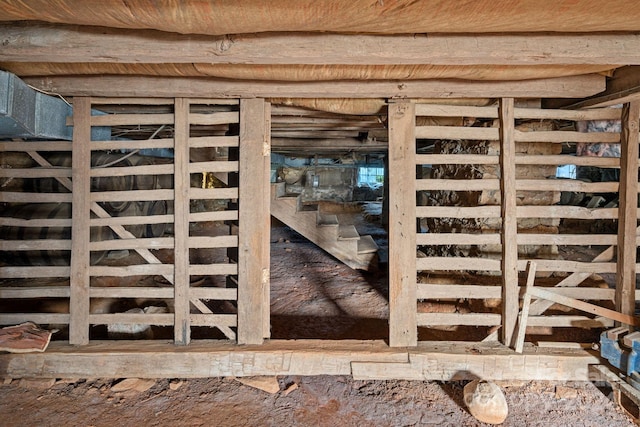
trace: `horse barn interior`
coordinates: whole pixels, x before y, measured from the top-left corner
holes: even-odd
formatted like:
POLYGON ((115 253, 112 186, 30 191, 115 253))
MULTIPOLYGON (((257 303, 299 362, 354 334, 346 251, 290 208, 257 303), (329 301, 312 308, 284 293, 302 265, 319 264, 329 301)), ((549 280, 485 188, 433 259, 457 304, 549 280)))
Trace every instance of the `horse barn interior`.
POLYGON ((115 2, 8 0, 0 4, 0 251, 0 325, 9 326, 32 322, 53 333, 45 351, 0 353, 1 377, 153 377, 157 378, 271 375, 350 375, 357 379, 455 380, 464 378, 590 381, 598 368, 614 369, 597 346, 603 335, 635 348, 638 203, 638 148, 640 105, 640 7, 625 1, 561 0, 540 3, 515 0, 469 1, 463 6, 446 1, 302 1, 180 2, 129 1, 115 2))

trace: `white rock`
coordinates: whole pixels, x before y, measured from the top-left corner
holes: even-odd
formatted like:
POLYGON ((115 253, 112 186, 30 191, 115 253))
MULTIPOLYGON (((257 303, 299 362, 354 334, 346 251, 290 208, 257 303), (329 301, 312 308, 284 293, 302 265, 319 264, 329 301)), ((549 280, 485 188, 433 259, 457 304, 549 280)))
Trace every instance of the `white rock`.
POLYGON ((500 387, 494 383, 481 380, 473 380, 464 387, 464 401, 471 414, 477 419, 482 422, 490 424, 500 424, 504 422, 508 414, 508 408, 505 396, 500 387))

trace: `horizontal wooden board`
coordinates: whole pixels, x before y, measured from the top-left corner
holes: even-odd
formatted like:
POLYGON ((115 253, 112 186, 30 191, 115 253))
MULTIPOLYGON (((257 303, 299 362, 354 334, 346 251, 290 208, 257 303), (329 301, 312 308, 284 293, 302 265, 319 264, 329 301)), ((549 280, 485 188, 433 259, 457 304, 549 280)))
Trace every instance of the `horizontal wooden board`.
POLYGON ((238 236, 234 235, 228 235, 226 236, 192 236, 188 238, 188 248, 221 248, 238 247, 238 236))
POLYGON ((238 220, 238 210, 229 210, 225 211, 213 211, 207 212, 189 213, 189 222, 215 221, 229 221, 238 220))
POLYGON ((474 179, 468 180, 464 179, 416 179, 416 191, 435 191, 439 190, 460 191, 474 191, 499 190, 499 179, 474 179))
POLYGON ((5 251, 20 251, 43 250, 71 250, 71 240, 51 239, 38 239, 36 240, 0 240, 0 250, 5 251))
POLYGON ((33 168, 0 168, 0 178, 40 178, 71 177, 71 168, 47 168, 35 167, 33 168))
POLYGON ((93 325, 105 325, 117 323, 120 324, 139 324, 165 326, 173 326, 174 314, 170 313, 156 313, 152 314, 140 313, 114 313, 112 314, 89 314, 89 323, 93 325))
MULTIPOLYGON (((584 110, 571 110, 526 108, 514 108, 514 117, 517 119, 533 119, 566 120, 580 121, 587 120, 620 120, 620 109, 603 108, 584 110)), ((482 107, 432 104, 424 104, 416 103, 416 116, 449 117, 498 118, 498 112, 497 107, 482 107)))
POLYGON ((174 166, 171 164, 154 164, 152 165, 131 166, 121 167, 108 167, 104 168, 96 167, 91 168, 90 173, 90 177, 104 177, 119 176, 142 175, 163 175, 172 174, 174 171, 174 166))
POLYGON ((190 173, 213 172, 237 172, 239 167, 237 161, 208 161, 206 162, 198 162, 190 163, 188 168, 190 173))
POLYGON ((233 301, 237 300, 238 290, 237 288, 226 288, 204 287, 191 287, 189 291, 190 296, 194 298, 208 300, 224 300, 233 301))
POLYGON ((211 189, 193 188, 189 188, 189 196, 191 200, 199 199, 203 200, 220 199, 238 199, 238 188, 215 188, 211 189))
POLYGON ((515 158, 516 164, 521 165, 565 165, 569 164, 581 166, 590 166, 612 168, 620 168, 620 159, 613 157, 596 157, 584 156, 562 155, 517 155, 515 158))
POLYGON ((90 200, 93 202, 103 202, 126 201, 143 201, 166 200, 172 200, 174 196, 174 189, 156 189, 154 190, 140 190, 118 191, 107 191, 97 192, 95 191, 90 193, 90 200))
POLYGON ((417 233, 416 238, 416 243, 419 245, 497 245, 501 243, 501 238, 499 234, 481 234, 459 233, 417 233))
MULTIPOLYGON (((463 257, 428 257, 424 258, 417 258, 416 263, 418 270, 430 270, 437 271, 442 270, 479 271, 500 271, 500 260, 496 259, 463 257)), ((614 273, 616 269, 616 263, 599 262, 595 263, 560 260, 544 260, 540 259, 536 261, 538 271, 574 272, 595 273, 614 273)), ((525 271, 528 260, 518 260, 518 271, 525 271)))
POLYGON ((42 298, 68 298, 70 295, 70 286, 42 286, 40 287, 0 287, 0 299, 19 299, 42 298))
POLYGON ((109 240, 90 242, 89 247, 90 251, 126 250, 141 249, 169 249, 174 247, 174 237, 158 237, 156 238, 145 238, 125 239, 109 240))
POLYGON ((142 265, 131 265, 123 267, 105 266, 89 266, 89 274, 92 276, 102 276, 125 277, 131 276, 164 275, 173 275, 174 269, 173 265, 169 264, 146 264, 142 265))
POLYGON ((224 124, 239 123, 239 112, 217 112, 215 113, 190 113, 188 118, 190 125, 215 125, 224 124))
POLYGON ((188 141, 190 148, 202 148, 225 147, 235 147, 239 146, 239 136, 210 136, 208 137, 190 137, 188 141))
POLYGON ((5 266, 0 268, 0 278, 62 278, 69 277, 70 273, 70 267, 66 266, 37 266, 25 267, 5 266))
POLYGON ((415 156, 417 165, 434 164, 451 164, 474 165, 498 165, 498 156, 493 155, 475 154, 419 154, 415 156))
POLYGON ((191 326, 196 326, 217 327, 221 326, 232 327, 237 327, 237 315, 233 314, 196 314, 192 313, 189 315, 189 319, 191 326))
MULTIPOLYGON (((598 132, 551 131, 545 131, 525 132, 516 130, 514 136, 516 142, 538 142, 561 143, 581 142, 582 143, 620 143, 620 133, 598 132)), ((472 140, 495 141, 499 140, 498 128, 461 127, 451 126, 416 126, 416 139, 472 140)))
POLYGON ((455 206, 416 206, 416 214, 418 218, 440 218, 500 218, 500 206, 459 207, 455 206))
POLYGON ((234 275, 238 274, 238 269, 237 264, 191 264, 189 267, 189 275, 234 275))
POLYGON ((70 314, 52 313, 2 313, 0 316, 0 325, 15 325, 27 322, 33 322, 37 324, 58 324, 62 325, 69 324, 70 314))
MULTIPOLYGON (((501 299, 501 286, 466 285, 464 284, 441 284, 417 283, 417 300, 442 299, 501 299)), ((599 288, 571 287, 552 287, 552 291, 561 295, 584 300, 614 300, 615 289, 599 288)), ((525 291, 525 287, 520 287, 520 295, 522 296, 525 291)))
POLYGON ((146 224, 150 225, 153 224, 172 223, 174 222, 174 218, 173 214, 168 214, 164 215, 133 216, 104 217, 106 218, 90 218, 90 227, 99 226, 132 225, 146 224))
POLYGON ((467 314, 455 313, 417 313, 417 322, 418 326, 455 325, 478 326, 495 326, 501 324, 501 315, 492 313, 471 313, 467 314))
POLYGON ((62 218, 40 219, 29 219, 29 220, 20 218, 0 217, 0 226, 21 227, 35 227, 39 228, 44 227, 70 227, 72 222, 71 218, 62 218))
MULTIPOLYGON (((168 125, 174 123, 174 114, 108 114, 106 115, 97 115, 91 116, 91 126, 116 126, 139 125, 168 125)), ((72 126, 73 124, 73 118, 69 117, 67 120, 67 125, 72 126)))
POLYGON ((587 316, 579 315, 556 315, 548 316, 529 316, 527 322, 527 326, 553 327, 574 328, 602 328, 611 327, 615 324, 612 320, 603 318, 591 318, 587 316))
POLYGON ((44 193, 22 192, 18 192, 0 191, 0 202, 13 203, 71 203, 71 193, 44 193))
MULTIPOLYGON (((582 245, 586 246, 593 245, 617 245, 617 235, 611 234, 607 235, 603 234, 596 235, 592 234, 523 234, 521 233, 517 235, 517 243, 520 245, 582 245)), ((418 233, 416 237, 418 245, 497 245, 501 244, 500 235, 496 234, 443 233, 418 233)), ((638 239, 640 243, 640 236, 638 239)))
POLYGON ((174 148, 174 142, 173 138, 157 138, 159 139, 135 140, 126 140, 104 141, 91 141, 91 147, 92 151, 116 150, 127 149, 151 149, 174 148))
POLYGON ((90 298, 133 298, 164 299, 171 299, 174 295, 174 291, 173 287, 165 287, 161 288, 157 287, 91 287, 89 291, 90 298))
POLYGON ((8 152, 9 151, 23 152, 34 151, 53 151, 70 152, 72 149, 72 145, 70 141, 0 141, 0 151, 8 152))

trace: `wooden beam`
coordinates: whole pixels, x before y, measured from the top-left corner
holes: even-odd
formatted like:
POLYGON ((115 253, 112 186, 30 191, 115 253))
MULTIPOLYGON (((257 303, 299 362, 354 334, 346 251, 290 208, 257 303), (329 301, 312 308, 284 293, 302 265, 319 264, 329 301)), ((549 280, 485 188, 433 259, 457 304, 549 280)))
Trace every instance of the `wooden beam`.
POLYGON ((547 108, 566 108, 575 109, 603 107, 630 102, 640 99, 640 66, 636 65, 632 65, 616 69, 612 77, 607 80, 606 89, 599 93, 584 99, 575 99, 571 100, 561 99, 553 99, 545 100, 544 103, 547 108))
POLYGON ((262 318, 263 324, 263 338, 267 339, 271 337, 271 312, 270 307, 271 297, 270 275, 271 255, 270 251, 271 245, 270 239, 271 219, 270 211, 271 201, 271 191, 270 187, 271 175, 271 149, 272 145, 271 136, 271 131, 272 111, 270 103, 265 103, 264 114, 264 125, 262 155, 262 171, 263 198, 262 202, 264 210, 262 217, 262 250, 261 254, 262 288, 263 293, 261 302, 263 310, 262 318))
POLYGON ((500 169, 501 215, 502 220, 501 241, 502 299, 502 343, 510 347, 512 341, 519 309, 518 280, 518 248, 517 239, 516 194, 515 133, 514 98, 501 98, 499 105, 499 117, 500 153, 499 157, 500 169))
POLYGON ((190 326, 189 322, 190 306, 190 300, 189 289, 190 285, 189 256, 189 224, 190 202, 189 189, 190 185, 189 164, 189 113, 190 107, 188 98, 175 98, 175 105, 174 190, 174 279, 174 340, 177 345, 187 345, 190 341, 190 326))
POLYGON ((600 363, 598 356, 582 349, 567 349, 526 347, 521 355, 496 343, 438 342, 421 343, 417 348, 411 350, 390 348, 383 341, 273 340, 259 346, 237 346, 230 342, 212 341, 193 341, 188 347, 177 347, 166 341, 97 341, 85 346, 76 348, 59 341, 51 342, 45 353, 0 354, 0 375, 4 378, 103 378, 107 377, 166 378, 200 378, 229 376, 282 375, 352 375, 357 379, 409 379, 449 381, 476 378, 491 380, 549 380, 588 381, 588 365, 600 363))
POLYGON ((636 261, 637 243, 636 232, 638 217, 638 194, 639 140, 640 100, 624 104, 622 114, 621 151, 620 188, 619 195, 620 203, 618 225, 616 288, 615 302, 617 311, 629 315, 633 315, 635 311, 636 261))
POLYGON ((89 309, 90 303, 89 288, 90 278, 89 274, 90 262, 90 228, 89 224, 90 216, 90 177, 91 155, 90 143, 91 139, 91 102, 90 98, 82 97, 74 99, 73 114, 76 119, 76 123, 73 131, 72 150, 72 241, 70 283, 70 311, 69 340, 71 344, 82 345, 89 344, 89 309))
POLYGON ((580 76, 520 81, 495 81, 475 82, 455 80, 354 81, 300 82, 280 82, 234 81, 209 78, 181 77, 105 76, 91 76, 39 77, 25 78, 24 81, 37 88, 65 96, 148 97, 239 98, 261 97, 266 98, 296 97, 301 98, 443 98, 481 98, 492 97, 537 98, 555 97, 582 98, 601 92, 605 89, 605 76, 590 74, 580 76))
POLYGON ((525 294, 523 298, 523 303, 518 320, 518 329, 515 338, 515 349, 516 353, 522 353, 523 349, 530 306, 532 297, 530 291, 533 287, 535 279, 536 269, 536 262, 529 261, 527 265, 527 280, 525 290, 525 294))
POLYGON ((587 64, 640 64, 640 34, 511 34, 507 36, 495 34, 474 35, 460 34, 359 35, 300 33, 241 34, 230 36, 185 35, 151 30, 132 30, 98 27, 40 24, 9 24, 0 26, 0 36, 3 40, 2 60, 9 62, 55 62, 166 63, 168 59, 175 63, 246 64, 368 64, 390 65, 411 64, 462 65, 486 64, 509 65, 587 64))
POLYGON ((238 344, 262 344, 264 335, 265 299, 264 285, 268 284, 268 267, 269 252, 265 253, 265 240, 269 242, 269 229, 266 225, 265 217, 270 218, 270 201, 265 196, 270 197, 270 191, 266 159, 270 154, 267 146, 266 105, 264 99, 241 99, 240 106, 239 201, 238 285, 238 344))
POLYGON ((415 104, 410 102, 398 102, 389 104, 389 199, 389 319, 389 344, 394 347, 405 347, 417 345, 416 255, 416 176, 415 104))

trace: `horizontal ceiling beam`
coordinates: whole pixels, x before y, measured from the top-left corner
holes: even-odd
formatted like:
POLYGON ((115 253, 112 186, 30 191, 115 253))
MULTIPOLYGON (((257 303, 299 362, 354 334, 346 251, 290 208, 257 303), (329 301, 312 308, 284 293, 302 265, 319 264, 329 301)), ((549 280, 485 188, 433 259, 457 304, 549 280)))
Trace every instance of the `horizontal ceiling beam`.
POLYGON ((115 63, 167 63, 252 64, 282 64, 404 65, 421 64, 444 65, 627 65, 640 64, 640 34, 621 33, 557 34, 457 34, 359 35, 308 33, 277 33, 218 36, 184 35, 153 30, 129 30, 100 27, 30 24, 0 24, 1 62, 115 63))
POLYGON ((605 77, 597 74, 590 75, 521 81, 472 82, 457 80, 357 81, 299 82, 273 82, 235 81, 218 79, 202 78, 125 76, 90 76, 36 77, 23 79, 29 84, 39 89, 65 96, 132 97, 249 98, 255 97, 272 98, 288 97, 305 98, 488 98, 503 97, 526 98, 542 98, 553 97, 584 98, 605 90, 605 77))

